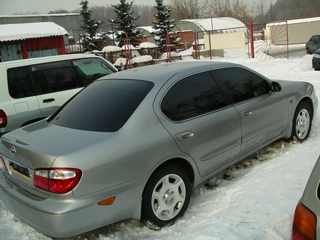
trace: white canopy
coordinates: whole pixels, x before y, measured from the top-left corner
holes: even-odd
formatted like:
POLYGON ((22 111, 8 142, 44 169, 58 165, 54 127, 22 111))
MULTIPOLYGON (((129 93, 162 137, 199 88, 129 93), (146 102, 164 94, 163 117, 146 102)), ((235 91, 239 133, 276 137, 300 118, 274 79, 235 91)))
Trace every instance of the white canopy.
POLYGON ((64 28, 52 22, 35 22, 37 23, 33 23, 11 24, 0 24, 0 41, 9 41, 36 38, 55 36, 60 36, 67 35, 68 33, 64 28))
POLYGON ((238 28, 245 27, 245 25, 240 21, 234 18, 226 17, 220 17, 222 18, 217 18, 197 19, 193 19, 179 20, 182 22, 189 22, 193 23, 197 25, 204 31, 222 29, 234 28, 238 28))

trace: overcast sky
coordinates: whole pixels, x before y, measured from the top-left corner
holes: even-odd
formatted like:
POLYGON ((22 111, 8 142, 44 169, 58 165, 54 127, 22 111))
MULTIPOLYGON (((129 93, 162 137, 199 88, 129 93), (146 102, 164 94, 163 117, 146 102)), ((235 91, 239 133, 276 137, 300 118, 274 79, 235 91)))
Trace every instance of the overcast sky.
MULTIPOLYGON (((52 10, 63 9, 70 11, 76 10, 76 9, 80 8, 80 4, 79 4, 81 0, 0 0, 0 15, 11 15, 15 13, 19 13, 36 12, 40 14, 45 14, 52 10)), ((121 1, 117 0, 88 0, 89 4, 89 8, 93 6, 109 6, 112 4, 117 4, 121 1)), ((155 5, 155 0, 134 0, 134 4, 145 5, 155 5)), ((241 0, 249 4, 255 3, 259 3, 261 0, 241 0)), ((165 0, 164 3, 167 4, 169 3, 169 0, 165 0)), ((264 0, 264 2, 271 2, 268 0, 264 0)), ((274 2, 277 0, 270 0, 274 2)), ((132 0, 128 0, 129 3, 132 0)))

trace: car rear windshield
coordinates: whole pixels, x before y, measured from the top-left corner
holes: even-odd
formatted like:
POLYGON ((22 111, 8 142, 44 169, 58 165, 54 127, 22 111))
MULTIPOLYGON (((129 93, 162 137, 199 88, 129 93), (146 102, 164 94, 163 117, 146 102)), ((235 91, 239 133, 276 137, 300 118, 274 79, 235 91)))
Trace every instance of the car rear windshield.
POLYGON ((53 124, 69 128, 91 131, 108 132, 114 132, 119 130, 123 126, 151 89, 153 87, 153 83, 144 81, 130 80, 103 80, 101 81, 96 81, 77 95, 50 118, 48 121, 53 124))

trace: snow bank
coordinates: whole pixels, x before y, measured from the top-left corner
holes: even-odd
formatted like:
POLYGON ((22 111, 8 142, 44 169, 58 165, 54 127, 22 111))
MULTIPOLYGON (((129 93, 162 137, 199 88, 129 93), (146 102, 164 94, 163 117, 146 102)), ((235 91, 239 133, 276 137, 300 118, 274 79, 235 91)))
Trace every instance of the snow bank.
MULTIPOLYGON (((132 64, 136 63, 140 63, 145 62, 152 61, 152 56, 148 55, 143 55, 145 56, 140 56, 132 58, 131 62, 132 64)), ((126 58, 118 58, 114 64, 116 66, 124 66, 126 63, 126 58)))
POLYGON ((152 59, 152 56, 148 55, 146 55, 142 56, 136 57, 132 59, 132 63, 140 63, 145 62, 152 61, 153 57, 152 59))
MULTIPOLYGON (((176 57, 181 56, 181 53, 171 52, 170 53, 171 57, 176 57)), ((167 53, 168 52, 164 53, 163 53, 160 58, 161 59, 167 59, 167 55, 168 57, 167 53)))

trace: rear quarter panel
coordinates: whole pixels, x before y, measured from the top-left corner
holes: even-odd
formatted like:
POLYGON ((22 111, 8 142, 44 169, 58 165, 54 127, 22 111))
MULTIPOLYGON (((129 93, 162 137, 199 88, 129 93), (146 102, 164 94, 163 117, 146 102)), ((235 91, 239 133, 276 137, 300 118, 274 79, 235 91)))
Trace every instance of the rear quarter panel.
MULTIPOLYGON (((153 112, 152 107, 153 97, 149 95, 141 104, 128 121, 120 130, 101 140, 86 146, 71 153, 63 156, 59 156, 54 162, 51 167, 67 167, 80 169, 83 173, 80 182, 74 190, 74 196, 79 197, 113 187, 121 185, 139 178, 144 178, 143 188, 149 177, 155 170, 160 165, 170 159, 175 158, 184 158, 192 161, 189 157, 180 152, 172 138, 163 127, 153 112)), ((137 193, 137 197, 142 195, 142 191, 137 193)))

